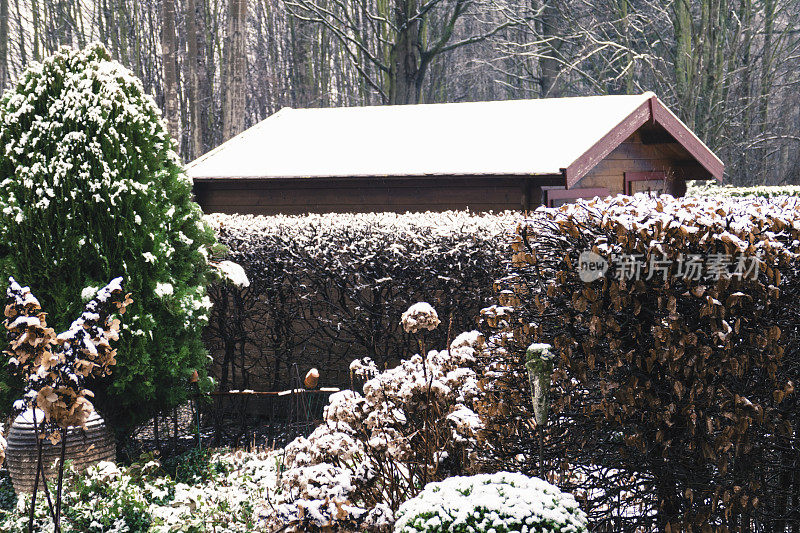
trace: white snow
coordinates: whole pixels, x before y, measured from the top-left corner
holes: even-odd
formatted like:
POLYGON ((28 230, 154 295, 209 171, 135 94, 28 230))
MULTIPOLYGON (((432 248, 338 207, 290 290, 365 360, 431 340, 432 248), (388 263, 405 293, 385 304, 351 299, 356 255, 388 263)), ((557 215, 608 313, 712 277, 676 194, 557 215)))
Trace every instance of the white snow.
POLYGON ((397 514, 398 519, 394 528, 394 533, 406 533, 430 531, 462 531, 466 532, 503 531, 525 531, 575 533, 588 531, 586 517, 571 494, 563 493, 555 486, 538 478, 529 478, 520 473, 500 472, 495 474, 481 474, 473 476, 455 476, 440 482, 429 483, 418 496, 400 505, 397 514))
POLYGON ((244 268, 240 265, 232 261, 226 260, 212 265, 218 269, 221 275, 235 286, 244 288, 249 286, 250 283, 244 268))
POLYGON ((174 292, 174 288, 172 284, 168 283, 157 282, 155 287, 154 292, 158 297, 162 298, 166 296, 171 296, 174 292))
POLYGON ((92 286, 88 286, 83 289, 81 293, 81 297, 83 301, 88 301, 93 299, 99 288, 92 286))
POLYGON ((640 95, 622 95, 485 102, 319 109, 297 109, 285 108, 188 165, 186 174, 191 178, 244 177, 339 177, 411 175, 527 175, 558 174, 655 94, 645 93, 640 95), (436 142, 421 141, 414 144, 414 158, 396 147, 435 130, 436 142))

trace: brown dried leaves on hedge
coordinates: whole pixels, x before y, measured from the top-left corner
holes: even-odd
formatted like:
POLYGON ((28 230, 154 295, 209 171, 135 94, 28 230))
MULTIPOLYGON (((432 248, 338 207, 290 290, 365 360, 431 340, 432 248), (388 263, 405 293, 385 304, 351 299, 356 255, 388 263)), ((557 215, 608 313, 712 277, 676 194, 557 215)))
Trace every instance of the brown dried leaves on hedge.
MULTIPOLYGON (((769 480, 785 479, 790 450, 798 427, 795 413, 796 319, 800 294, 797 267, 800 232, 800 212, 796 199, 751 200, 650 198, 637 196, 596 200, 539 211, 518 230, 508 277, 498 283, 501 305, 483 310, 486 323, 501 330, 487 376, 484 415, 495 428, 486 435, 499 459, 533 447, 527 392, 519 387, 524 349, 531 342, 551 342, 559 355, 554 374, 553 418, 548 430, 550 466, 570 470, 576 463, 626 472, 637 480, 624 490, 635 509, 655 508, 661 529, 697 530, 711 519, 732 528, 760 515, 773 520, 788 512, 790 487, 771 488, 769 480), (595 281, 582 282, 577 266, 580 253, 590 250, 610 263, 607 273, 595 281), (760 257, 757 274, 718 276, 708 266, 716 257, 729 257, 729 270, 760 257), (680 273, 692 255, 703 258, 703 279, 693 279, 680 273), (638 254, 641 277, 618 276, 627 255, 638 254)), ((572 480, 599 499, 614 490, 574 476, 572 480)), ((594 501, 609 513, 612 500, 594 501)), ((651 519, 642 513, 640 525, 651 519)))

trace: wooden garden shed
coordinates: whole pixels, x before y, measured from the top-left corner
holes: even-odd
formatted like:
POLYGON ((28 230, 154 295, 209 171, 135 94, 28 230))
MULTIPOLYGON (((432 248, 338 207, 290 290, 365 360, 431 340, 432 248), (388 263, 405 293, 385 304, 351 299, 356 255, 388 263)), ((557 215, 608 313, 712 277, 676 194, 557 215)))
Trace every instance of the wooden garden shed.
POLYGON ((292 214, 312 212, 433 211, 468 208, 479 211, 532 208, 540 204, 555 205, 580 197, 646 191, 683 195, 688 179, 722 179, 724 165, 709 148, 651 93, 641 94, 486 102, 318 109, 283 109, 189 164, 186 172, 193 179, 195 197, 205 212, 268 214, 292 214))

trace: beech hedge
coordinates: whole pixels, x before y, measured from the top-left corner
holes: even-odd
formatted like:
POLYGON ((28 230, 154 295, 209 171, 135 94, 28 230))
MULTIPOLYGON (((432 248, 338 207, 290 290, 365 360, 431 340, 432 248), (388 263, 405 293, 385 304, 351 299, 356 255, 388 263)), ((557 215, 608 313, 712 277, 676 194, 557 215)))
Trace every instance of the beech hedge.
POLYGON ((531 473, 542 471, 581 500, 596 531, 783 531, 800 513, 799 416, 796 386, 800 377, 800 203, 797 198, 764 199, 619 197, 539 210, 520 227, 507 262, 507 274, 499 281, 500 301, 482 311, 487 328, 494 328, 482 383, 485 394, 478 409, 488 428, 482 436, 489 469, 517 469, 531 473), (550 422, 537 429, 524 365, 526 347, 535 342, 551 343, 555 352, 550 422), (593 260, 598 268, 585 268, 593 260))
POLYGON ((349 386, 349 363, 356 358, 370 357, 381 367, 392 366, 422 349, 400 326, 401 313, 414 301, 430 302, 437 310, 443 325, 419 338, 429 347, 447 345, 448 337, 476 327, 480 310, 494 298, 493 282, 502 272, 502 261, 520 214, 476 214, 460 211, 440 213, 395 214, 386 213, 289 216, 209 215, 205 219, 215 229, 219 242, 229 247, 228 259, 242 265, 251 284, 245 288, 219 283, 208 291, 214 303, 205 341, 213 357, 213 373, 220 379, 220 390, 241 389, 279 390, 287 386, 295 362, 301 376, 311 367, 319 368, 321 386, 349 386))

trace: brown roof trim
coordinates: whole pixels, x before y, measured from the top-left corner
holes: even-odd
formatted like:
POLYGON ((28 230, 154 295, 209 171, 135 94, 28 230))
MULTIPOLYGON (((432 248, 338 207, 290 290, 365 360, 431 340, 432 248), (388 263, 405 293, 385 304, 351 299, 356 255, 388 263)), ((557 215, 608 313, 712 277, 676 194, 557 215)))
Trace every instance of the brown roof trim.
POLYGON ((563 174, 437 174, 374 176, 370 175, 358 176, 313 176, 309 177, 289 176, 276 176, 272 177, 260 176, 228 176, 210 177, 206 176, 191 178, 194 184, 204 184, 258 183, 267 185, 271 182, 290 183, 304 183, 322 181, 342 181, 353 183, 374 180, 417 180, 434 179, 447 180, 470 179, 528 179, 539 185, 548 185, 561 186, 565 184, 563 174))
POLYGON ((642 104, 596 143, 573 162, 566 169, 562 169, 566 179, 566 185, 568 189, 572 187, 603 159, 651 118, 650 99, 642 104))
POLYGON ((653 121, 659 124, 669 133, 718 181, 722 180, 724 172, 724 163, 676 116, 654 96, 650 100, 653 121))
POLYGON ((566 179, 566 188, 571 188, 596 165, 612 151, 649 120, 661 126, 681 144, 696 160, 704 168, 719 181, 723 180, 724 164, 688 127, 653 95, 649 100, 644 103, 566 168, 561 170, 566 179))

